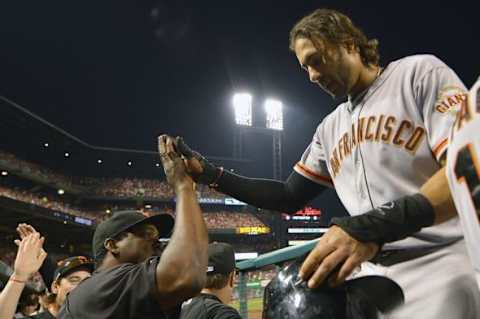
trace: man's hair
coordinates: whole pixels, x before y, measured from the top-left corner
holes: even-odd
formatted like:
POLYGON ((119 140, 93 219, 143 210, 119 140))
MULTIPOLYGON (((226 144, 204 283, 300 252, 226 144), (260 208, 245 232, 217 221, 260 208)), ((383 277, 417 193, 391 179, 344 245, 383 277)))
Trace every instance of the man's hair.
POLYGON ((213 274, 211 275, 207 275, 206 283, 205 288, 218 290, 223 288, 228 284, 229 276, 230 274, 227 275, 223 274, 213 274))
POLYGON ((317 9, 297 22, 291 30, 289 38, 289 46, 290 50, 294 51, 294 47, 295 41, 299 38, 309 39, 313 42, 317 39, 327 40, 328 42, 338 46, 342 45, 345 46, 354 45, 358 50, 363 63, 367 66, 370 65, 378 65, 380 57, 378 49, 378 39, 368 39, 362 30, 354 25, 350 18, 343 14, 337 11, 329 9, 317 9))

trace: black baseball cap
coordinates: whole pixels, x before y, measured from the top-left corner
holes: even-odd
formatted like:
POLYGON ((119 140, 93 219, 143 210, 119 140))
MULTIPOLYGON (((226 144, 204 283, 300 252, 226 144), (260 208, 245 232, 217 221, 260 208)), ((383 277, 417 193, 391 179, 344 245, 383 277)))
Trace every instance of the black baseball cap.
POLYGON ((168 214, 160 214, 148 217, 137 211, 118 211, 113 213, 112 217, 104 221, 97 226, 93 238, 93 255, 96 260, 105 250, 104 244, 105 240, 112 238, 129 229, 137 225, 147 223, 152 224, 157 227, 161 238, 165 238, 170 236, 174 225, 174 220, 172 216, 168 214))
POLYGON ((235 268, 235 255, 234 250, 232 246, 226 243, 220 243, 217 242, 209 244, 208 249, 208 261, 207 274, 222 274, 227 275, 231 273, 235 268))
POLYGON ((73 272, 81 269, 85 269, 91 273, 94 269, 94 261, 84 256, 73 256, 75 257, 70 257, 60 261, 57 263, 57 267, 54 272, 54 278, 53 276, 54 281, 64 277, 69 274, 73 272))

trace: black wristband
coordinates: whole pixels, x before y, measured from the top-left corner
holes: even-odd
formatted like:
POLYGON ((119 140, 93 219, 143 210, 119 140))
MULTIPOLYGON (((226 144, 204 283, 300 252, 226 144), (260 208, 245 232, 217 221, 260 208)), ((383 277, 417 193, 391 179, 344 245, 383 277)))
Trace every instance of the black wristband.
POLYGON ((419 231, 421 228, 433 225, 435 216, 433 207, 426 197, 420 194, 414 194, 384 204, 364 214, 352 217, 332 218, 331 224, 336 225, 341 228, 351 236, 356 239, 362 242, 374 242, 381 245, 385 243, 403 239, 419 231))

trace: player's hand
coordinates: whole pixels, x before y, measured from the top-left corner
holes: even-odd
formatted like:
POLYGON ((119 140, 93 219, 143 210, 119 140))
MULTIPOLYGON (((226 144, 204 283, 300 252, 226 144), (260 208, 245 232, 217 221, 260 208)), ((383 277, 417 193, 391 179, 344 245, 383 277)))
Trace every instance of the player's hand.
POLYGON ((162 135, 158 137, 158 146, 160 157, 168 183, 177 191, 184 186, 193 189, 193 181, 187 172, 187 168, 180 154, 176 151, 174 138, 167 135, 162 135))
MULTIPOLYGON (((20 236, 20 240, 17 239, 13 241, 19 248, 21 241, 22 240, 32 234, 38 234, 41 238, 41 236, 36 230, 34 227, 28 224, 24 223, 19 223, 16 229, 16 230, 19 236, 20 236)), ((46 252, 45 252, 42 247, 42 252, 46 254, 46 252)))
POLYGON ((17 254, 14 265, 14 271, 13 275, 15 279, 23 281, 27 281, 32 275, 38 271, 46 257, 47 253, 42 248, 44 242, 44 238, 39 236, 41 235, 37 232, 25 236, 19 243, 17 254))
POLYGON ((176 137, 175 141, 175 145, 178 152, 184 157, 188 171, 188 172, 197 183, 208 185, 213 183, 218 177, 220 173, 220 170, 199 153, 191 149, 184 141, 182 137, 176 137))
POLYGON ((19 223, 16 229, 16 230, 21 240, 29 235, 37 232, 34 227, 28 224, 24 223, 19 223))
POLYGON ((308 287, 313 288, 317 287, 328 277, 329 285, 336 286, 343 282, 360 264, 373 258, 380 247, 374 243, 364 243, 355 239, 337 226, 332 226, 320 239, 316 246, 310 253, 305 260, 300 270, 300 276, 303 280, 308 281, 308 287))

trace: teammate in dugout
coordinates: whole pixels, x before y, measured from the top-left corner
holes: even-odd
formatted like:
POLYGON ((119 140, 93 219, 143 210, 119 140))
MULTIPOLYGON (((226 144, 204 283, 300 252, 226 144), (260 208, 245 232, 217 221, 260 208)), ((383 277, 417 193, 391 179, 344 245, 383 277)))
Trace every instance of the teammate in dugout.
POLYGON ((233 247, 226 243, 221 243, 215 242, 208 245, 208 266, 206 270, 207 274, 206 284, 200 294, 182 304, 180 319, 242 319, 237 310, 228 305, 232 300, 233 291, 235 284, 235 253, 233 247))
POLYGON ((204 285, 206 278, 208 239, 208 232, 197 199, 192 180, 185 172, 186 168, 183 162, 173 148, 173 144, 162 135, 159 139, 159 151, 167 180, 174 189, 177 197, 175 226, 173 227, 173 218, 167 214, 154 215, 148 218, 141 213, 132 211, 117 212, 109 219, 98 225, 95 231, 92 245, 97 268, 90 278, 85 280, 67 296, 58 318, 99 318, 156 318, 178 318, 181 303, 199 293, 204 285), (163 251, 159 244, 159 239, 169 235, 174 228, 169 244, 163 251))
POLYGON ((480 294, 474 279, 474 272, 469 262, 458 219, 450 220, 437 226, 420 229, 433 223, 433 214, 422 213, 434 209, 446 209, 447 205, 432 204, 423 194, 436 187, 434 181, 442 173, 449 132, 454 120, 453 112, 465 98, 465 86, 454 72, 440 60, 430 55, 413 55, 390 63, 383 69, 379 64, 378 42, 367 38, 345 15, 333 10, 319 9, 300 20, 290 32, 290 47, 310 79, 334 98, 348 98, 319 124, 311 142, 285 182, 243 177, 214 166, 199 154, 190 150, 182 139, 177 139, 177 149, 187 157, 190 171, 197 182, 206 184, 247 203, 267 209, 293 212, 302 207, 329 186, 334 188, 351 216, 382 212, 378 207, 393 209, 397 214, 384 216, 380 213, 373 218, 333 220, 333 224, 303 264, 301 274, 310 287, 316 287, 328 277, 331 284, 335 285, 343 281, 361 262, 375 258, 376 263, 375 272, 389 277, 399 283, 405 293, 405 305, 390 314, 389 318, 421 317, 426 318, 478 318, 480 314, 480 294), (404 237, 409 234, 414 234, 406 239, 383 245, 382 243, 404 237), (390 225, 389 232, 378 225, 378 220, 390 225))

